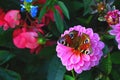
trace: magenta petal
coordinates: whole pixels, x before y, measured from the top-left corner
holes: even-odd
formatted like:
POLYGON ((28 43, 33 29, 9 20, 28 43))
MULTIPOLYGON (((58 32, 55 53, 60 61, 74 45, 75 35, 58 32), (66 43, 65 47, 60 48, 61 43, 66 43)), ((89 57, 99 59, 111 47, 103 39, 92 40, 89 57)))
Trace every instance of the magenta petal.
POLYGON ((83 53, 82 58, 84 61, 89 61, 90 60, 90 56, 88 55, 84 54, 83 53))
POLYGON ((85 65, 81 67, 83 70, 86 70, 90 67, 86 65, 85 65))
POLYGON ((80 60, 80 56, 76 55, 72 55, 70 60, 72 64, 75 64, 79 62, 80 60))
POLYGON ((78 62, 79 66, 83 66, 84 65, 84 61, 82 60, 81 60, 78 62))
POLYGON ((118 43, 120 40, 120 34, 117 34, 116 39, 118 43))
POLYGON ((120 49, 120 44, 118 44, 118 49, 120 49))
POLYGON ((98 44, 99 48, 102 49, 103 49, 105 45, 104 44, 103 42, 99 41, 98 44))
POLYGON ((86 61, 84 65, 81 67, 83 70, 87 70, 89 67, 91 63, 88 61, 86 61))
POLYGON ((115 30, 111 30, 110 29, 109 34, 114 35, 118 34, 117 33, 115 30))
POLYGON ((95 55, 99 55, 100 53, 100 52, 99 48, 97 48, 93 49, 94 56, 95 55))
POLYGON ((81 67, 80 69, 75 69, 75 72, 79 74, 82 73, 81 67))
POLYGON ((66 66, 66 69, 69 71, 73 69, 73 65, 70 65, 66 66))
POLYGON ((93 30, 90 28, 89 27, 86 31, 86 34, 89 34, 90 37, 93 37, 93 30))
POLYGON ((93 61, 92 61, 90 66, 92 67, 95 66, 95 62, 93 61))
POLYGON ((94 56, 89 57, 91 58, 91 61, 96 61, 98 59, 96 58, 98 57, 94 56))
POLYGON ((75 64, 74 67, 75 70, 77 70, 81 67, 80 66, 79 64, 75 64))
POLYGON ((94 33, 93 37, 96 42, 100 40, 100 38, 98 34, 96 33, 94 33))
POLYGON ((71 65, 72 64, 69 59, 71 57, 72 53, 69 52, 67 53, 63 56, 62 55, 61 61, 62 59, 62 64, 65 65, 71 65))

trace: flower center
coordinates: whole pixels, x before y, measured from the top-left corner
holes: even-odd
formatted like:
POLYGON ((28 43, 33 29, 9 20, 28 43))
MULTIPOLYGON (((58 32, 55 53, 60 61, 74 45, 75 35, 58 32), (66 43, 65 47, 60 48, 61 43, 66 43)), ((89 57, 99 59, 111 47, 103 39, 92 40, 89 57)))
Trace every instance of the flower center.
POLYGON ((73 48, 71 51, 74 52, 72 53, 78 56, 81 56, 82 54, 80 51, 73 48))

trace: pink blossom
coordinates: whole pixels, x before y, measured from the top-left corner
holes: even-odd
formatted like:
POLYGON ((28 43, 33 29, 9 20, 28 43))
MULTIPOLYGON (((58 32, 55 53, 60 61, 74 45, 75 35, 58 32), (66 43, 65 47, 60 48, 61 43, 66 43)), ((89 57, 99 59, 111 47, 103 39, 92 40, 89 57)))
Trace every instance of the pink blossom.
POLYGON ((105 19, 106 17, 106 20, 110 26, 113 26, 119 23, 120 21, 120 11, 118 10, 113 10, 115 11, 110 11, 106 14, 105 19))
POLYGON ((37 48, 39 44, 38 45, 37 40, 38 34, 35 32, 31 31, 27 31, 27 29, 25 28, 21 28, 23 29, 16 29, 13 33, 13 42, 16 47, 21 48, 28 48, 32 49, 37 48))
POLYGON ((115 27, 111 28, 113 29, 109 31, 110 34, 115 36, 115 38, 118 44, 118 49, 120 49, 120 23, 113 26, 115 27))
POLYGON ((0 16, 0 26, 3 26, 3 29, 6 30, 10 27, 11 28, 15 28, 15 26, 20 24, 20 17, 19 10, 11 10, 9 11, 3 16, 4 15, 0 16))
POLYGON ((58 42, 57 45, 56 49, 57 53, 57 55, 61 60, 62 64, 65 66, 68 71, 72 70, 73 69, 76 71, 74 72, 81 73, 82 73, 82 71, 88 70, 92 69, 90 68, 93 67, 99 64, 99 60, 100 60, 102 55, 103 55, 102 49, 104 48, 104 44, 101 40, 100 42, 100 38, 98 34, 93 32, 94 31, 90 28, 87 28, 83 27, 80 25, 76 26, 75 26, 71 28, 70 29, 65 31, 64 34, 61 35, 61 37, 62 37, 70 32, 74 30, 77 31, 79 32, 77 33, 84 33, 88 35, 89 35, 91 45, 92 51, 90 54, 81 54, 80 51, 79 51, 74 48, 69 47, 62 44, 58 42))

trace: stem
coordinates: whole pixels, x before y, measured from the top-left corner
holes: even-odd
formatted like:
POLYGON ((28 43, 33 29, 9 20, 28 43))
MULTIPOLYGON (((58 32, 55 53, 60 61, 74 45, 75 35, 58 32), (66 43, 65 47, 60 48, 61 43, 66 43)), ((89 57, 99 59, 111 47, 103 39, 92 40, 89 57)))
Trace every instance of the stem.
POLYGON ((74 80, 76 80, 75 73, 74 75, 74 70, 70 71, 72 72, 72 77, 73 75, 74 80))

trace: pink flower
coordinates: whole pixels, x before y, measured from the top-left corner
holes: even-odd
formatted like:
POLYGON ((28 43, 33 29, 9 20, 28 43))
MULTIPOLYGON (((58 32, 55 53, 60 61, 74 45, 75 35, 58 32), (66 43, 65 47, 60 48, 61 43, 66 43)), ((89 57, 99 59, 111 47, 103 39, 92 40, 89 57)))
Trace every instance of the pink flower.
MULTIPOLYGON (((43 17, 41 21, 41 23, 46 24, 44 25, 48 25, 51 21, 54 22, 54 14, 52 10, 51 9, 49 10, 48 11, 43 17)), ((57 9, 60 14, 63 19, 63 16, 61 8, 57 5, 56 7, 55 5, 56 11, 57 9)))
POLYGON ((16 29, 13 33, 13 41, 16 47, 21 48, 28 48, 33 49, 37 48, 39 44, 38 45, 37 40, 38 34, 35 32, 31 31, 27 31, 27 29, 25 28, 21 28, 23 29, 16 29))
POLYGON ((115 36, 115 38, 118 44, 118 49, 120 49, 120 23, 113 26, 115 27, 111 28, 113 29, 109 31, 110 34, 115 36))
POLYGON ((4 15, 0 16, 1 17, 0 20, 0 26, 3 26, 3 29, 6 30, 10 27, 11 28, 15 28, 15 26, 20 24, 20 17, 19 10, 11 10, 9 11, 3 16, 4 15), (1 20, 1 18, 2 18, 2 19, 1 20))
POLYGON ((120 11, 116 10, 112 11, 109 11, 106 16, 105 15, 106 20, 110 26, 118 24, 120 21, 120 11))
POLYGON ((70 29, 65 31, 64 34, 61 35, 61 37, 62 37, 71 32, 72 31, 78 31, 78 36, 80 36, 80 34, 84 34, 83 33, 89 36, 91 45, 92 52, 89 54, 84 54, 82 53, 78 50, 74 48, 65 46, 59 42, 58 41, 56 49, 57 53, 57 56, 61 59, 62 63, 66 68, 69 71, 73 69, 76 71, 74 72, 81 73, 82 73, 82 71, 88 70, 92 69, 90 68, 93 67, 99 64, 99 60, 100 60, 102 55, 103 55, 102 49, 104 48, 104 43, 100 41, 100 38, 98 34, 97 33, 93 33, 93 30, 91 28, 87 28, 86 30, 86 28, 79 25, 77 26, 75 26, 71 28, 70 29))

